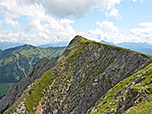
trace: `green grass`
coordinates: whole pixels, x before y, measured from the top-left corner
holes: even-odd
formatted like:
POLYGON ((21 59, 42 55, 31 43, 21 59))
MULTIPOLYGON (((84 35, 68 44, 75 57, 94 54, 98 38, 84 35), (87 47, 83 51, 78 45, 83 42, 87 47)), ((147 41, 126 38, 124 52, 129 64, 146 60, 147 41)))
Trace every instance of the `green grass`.
POLYGON ((39 48, 29 45, 25 45, 23 46, 22 46, 6 50, 2 51, 0 54, 0 83, 10 83, 15 82, 20 80, 28 74, 30 69, 40 60, 43 58, 49 58, 49 59, 60 56, 64 51, 65 49, 65 47, 55 47, 43 48, 39 48))
POLYGON ((124 114, 151 114, 152 112, 152 100, 149 102, 143 102, 139 104, 136 106, 135 106, 128 111, 129 112, 124 112, 124 114))
POLYGON ((71 61, 75 60, 75 58, 80 56, 83 51, 87 48, 87 45, 88 47, 90 43, 89 40, 86 39, 78 36, 78 41, 79 39, 78 43, 79 42, 75 47, 76 50, 72 52, 69 56, 67 60, 70 62, 73 62, 71 61))
POLYGON ((6 94, 9 88, 11 83, 0 83, 0 97, 6 94))
POLYGON ((104 67, 100 69, 100 71, 95 75, 98 75, 102 73, 102 70, 103 72, 106 68, 107 70, 107 68, 115 59, 116 58, 112 58, 104 67))
MULTIPOLYGON (((109 110, 109 111, 114 110, 116 110, 118 103, 118 98, 117 98, 114 100, 113 100, 116 93, 129 84, 132 79, 133 79, 137 76, 141 74, 144 74, 144 76, 146 79, 144 80, 138 85, 132 88, 135 92, 139 92, 138 91, 141 87, 145 90, 148 91, 146 92, 152 95, 152 87, 151 83, 149 86, 148 84, 152 78, 152 63, 150 64, 146 67, 143 69, 139 71, 133 75, 120 82, 115 86, 108 91, 105 95, 100 98, 102 99, 98 101, 98 106, 97 104, 96 108, 99 107, 99 109, 91 114, 103 114, 109 110), (102 100, 102 104, 100 104, 101 102, 102 100), (145 73, 146 71, 146 75, 145 73)), ((137 105, 139 106, 134 106, 132 110, 129 111, 129 114, 134 114, 132 113, 139 114, 149 114, 150 110, 152 113, 152 98, 146 97, 150 99, 150 102, 146 103, 141 103, 137 105)), ((121 93, 120 97, 122 95, 121 93)))
POLYGON ((8 111, 10 112, 8 113, 12 113, 15 109, 16 107, 22 100, 23 98, 27 99, 25 101, 25 106, 27 110, 30 114, 34 114, 36 110, 35 110, 41 98, 44 94, 44 93, 43 89, 45 88, 52 83, 52 81, 56 78, 56 74, 54 70, 52 69, 51 69, 45 73, 44 74, 41 78, 35 81, 34 84, 31 89, 27 91, 23 97, 11 107, 10 107, 8 111))
POLYGON ((40 80, 37 81, 32 88, 28 91, 27 92, 25 95, 25 100, 26 98, 25 105, 27 109, 29 111, 27 112, 34 113, 35 110, 33 110, 33 107, 36 107, 38 104, 40 100, 44 93, 43 94, 43 89, 45 88, 52 83, 53 79, 57 76, 55 76, 55 72, 54 72, 51 70, 50 70, 44 74, 45 75, 41 77, 40 80))

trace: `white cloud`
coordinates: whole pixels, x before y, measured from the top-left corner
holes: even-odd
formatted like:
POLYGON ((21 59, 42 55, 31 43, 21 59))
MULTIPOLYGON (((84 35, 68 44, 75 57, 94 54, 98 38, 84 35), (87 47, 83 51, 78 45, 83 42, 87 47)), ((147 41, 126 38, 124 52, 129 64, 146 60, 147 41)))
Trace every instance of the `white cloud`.
POLYGON ((134 2, 136 2, 136 0, 131 0, 134 2))
POLYGON ((98 28, 93 30, 89 30, 87 34, 85 35, 83 35, 91 39, 94 38, 93 40, 99 41, 104 40, 110 42, 119 43, 125 41, 126 41, 126 40, 123 35, 122 35, 117 27, 111 22, 107 21, 102 21, 104 22, 99 22, 95 23, 98 25, 98 28))
POLYGON ((144 0, 131 0, 134 2, 138 2, 136 1, 143 2, 144 2, 144 0))
POLYGON ((121 18, 120 14, 118 9, 114 8, 113 8, 109 14, 106 12, 105 13, 107 17, 113 16, 111 17, 121 18))
MULTIPOLYGON (((88 34, 87 34, 88 36, 87 37, 90 38, 91 40, 100 41, 106 36, 104 35, 103 31, 101 29, 90 30, 88 31, 88 34)), ((86 36, 86 35, 85 36, 86 36)))
MULTIPOLYGON (((77 33, 77 31, 73 28, 71 24, 75 22, 73 20, 65 19, 66 16, 69 16, 80 17, 91 11, 93 8, 97 8, 101 10, 101 11, 105 10, 108 11, 106 12, 111 11, 107 16, 121 17, 120 16, 119 10, 115 8, 115 4, 120 4, 120 2, 124 0, 69 0, 0 0, 0 13, 1 11, 4 17, 4 21, 1 23, 12 25, 10 26, 16 27, 20 27, 20 23, 14 18, 19 18, 22 16, 27 16, 28 20, 28 24, 25 28, 25 32, 17 33, 15 33, 11 31, 0 31, 0 41, 6 41, 19 42, 35 44, 42 44, 51 42, 66 41, 71 40, 76 34, 80 34, 93 38, 94 36, 94 40, 100 41, 100 40, 104 39, 107 41, 120 42, 124 41, 128 41, 129 38, 124 38, 124 37, 120 32, 118 28, 111 22, 105 21, 95 23, 99 26, 97 29, 93 30, 89 30, 88 33, 83 32, 77 33), (56 18, 53 16, 60 17, 62 18, 56 18), (41 23, 45 21, 45 24, 41 23)), ((143 24, 147 27, 148 25, 143 24)), ((134 31, 136 30, 131 30, 134 31)))
POLYGON ((31 3, 23 0, 24 1, 10 0, 0 0, 0 12, 3 12, 3 15, 5 18, 3 22, 4 24, 8 24, 14 27, 18 27, 21 25, 17 22, 19 21, 14 21, 14 18, 18 18, 22 16, 27 16, 28 18, 28 23, 25 28, 25 34, 24 32, 20 33, 14 33, 10 31, 9 32, 4 31, 1 31, 0 41, 8 40, 9 41, 15 42, 15 38, 20 42, 30 43, 34 44, 38 43, 46 43, 53 42, 70 40, 75 36, 76 32, 72 26, 71 25, 73 22, 73 20, 65 19, 58 19, 54 18, 47 14, 46 14, 45 10, 42 5, 36 3, 31 1, 31 3), (27 39, 23 40, 22 40, 19 38, 21 34, 22 38, 25 38, 27 39), (7 32, 9 33, 8 37, 6 36, 7 34, 7 32), (42 22, 47 22, 44 24, 40 22, 42 22), (9 37, 11 34, 13 38, 9 37), (28 35, 29 38, 26 38, 28 35), (37 40, 39 41, 34 41, 37 40))
POLYGON ((145 27, 152 28, 152 21, 151 23, 149 22, 143 22, 145 23, 141 23, 138 25, 145 27))
POLYGON ((0 40, 1 42, 5 41, 10 42, 16 42, 25 43, 26 42, 27 43, 32 43, 34 41, 31 42, 31 40, 33 40, 37 42, 39 41, 35 39, 38 37, 34 34, 26 34, 22 32, 20 33, 15 33, 11 31, 0 31, 0 40))
POLYGON ((100 22, 95 23, 100 26, 100 28, 105 30, 106 33, 106 31, 119 32, 118 28, 112 23, 114 22, 104 21, 100 23, 100 22))
POLYGON ((0 34, 0 41, 18 42, 34 44, 44 44, 52 42, 69 41, 76 35, 76 31, 72 28, 70 24, 73 23, 69 20, 64 19, 60 20, 55 20, 54 18, 54 22, 53 20, 51 21, 52 20, 47 21, 50 23, 42 25, 39 21, 35 22, 33 21, 30 23, 29 24, 26 29, 27 32, 16 33, 9 31, 1 31, 0 34), (51 24, 52 21, 54 24, 51 24))
POLYGON ((23 16, 24 14, 28 15, 31 14, 39 8, 43 9, 44 10, 46 14, 52 14, 58 17, 62 17, 71 16, 80 17, 92 10, 94 8, 99 8, 102 10, 107 9, 105 10, 109 10, 113 8, 116 4, 120 4, 120 3, 122 0, 86 0, 21 0, 23 1, 15 0, 0 0, 0 11, 4 11, 8 13, 4 15, 11 17, 16 17, 22 12, 23 16))
POLYGON ((133 37, 134 37, 134 41, 139 42, 144 42, 151 43, 152 45, 152 23, 148 22, 144 22, 146 23, 142 23, 138 24, 142 27, 132 29, 130 30, 132 38, 133 37))
POLYGON ((92 10, 94 8, 100 8, 102 10, 106 9, 107 10, 111 9, 112 8, 117 4, 118 4, 123 0, 88 0, 90 1, 86 0, 38 0, 40 1, 35 0, 35 2, 36 2, 44 7, 47 13, 54 14, 55 16, 62 17, 71 16, 80 17, 92 10))
POLYGON ((115 43, 130 42, 146 42, 152 44, 152 23, 149 22, 143 23, 138 24, 142 27, 132 29, 130 30, 130 34, 125 34, 124 36, 123 32, 122 34, 118 27, 117 27, 112 23, 114 22, 104 21, 102 22, 97 22, 98 27, 97 29, 89 30, 88 33, 84 34, 81 35, 85 35, 84 36, 97 41, 105 40, 106 41, 115 43))
POLYGON ((23 41, 27 43, 31 42, 36 43, 48 43, 48 41, 52 42, 63 41, 71 40, 76 34, 78 34, 71 25, 73 22, 73 20, 62 18, 57 19, 52 16, 53 15, 57 16, 58 17, 64 17, 69 16, 80 17, 91 11, 94 8, 98 8, 102 10, 108 10, 113 9, 115 5, 120 3, 123 0, 71 0, 73 1, 67 0, 0 0, 0 10, 5 18, 3 22, 4 24, 8 24, 15 28, 16 27, 20 27, 20 23, 16 20, 14 19, 19 18, 22 16, 27 16, 28 20, 28 23, 25 28, 25 33, 14 33, 10 31, 1 31, 0 41, 4 40, 13 41, 19 41, 17 42, 23 41), (39 40, 39 42, 34 40, 36 36, 37 38, 35 39, 39 40), (8 35, 5 33, 9 33, 8 38, 6 35, 8 35), (47 22, 44 24, 40 23, 42 22, 47 22), (22 36, 22 41, 19 37, 22 36), (10 36, 14 37, 13 38, 9 37, 10 36), (29 38, 26 37, 28 36, 29 38))
POLYGON ((15 28, 18 27, 19 29, 20 25, 18 22, 19 21, 14 21, 11 19, 4 18, 6 19, 2 22, 5 24, 6 24, 10 25, 15 28))
POLYGON ((2 21, 0 19, 0 28, 2 25, 2 21))

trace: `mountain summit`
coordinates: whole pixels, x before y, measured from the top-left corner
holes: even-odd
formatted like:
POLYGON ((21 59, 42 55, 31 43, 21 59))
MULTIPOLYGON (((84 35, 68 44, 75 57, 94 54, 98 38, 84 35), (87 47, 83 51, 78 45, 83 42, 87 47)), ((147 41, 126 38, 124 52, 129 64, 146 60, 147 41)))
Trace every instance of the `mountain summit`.
MULTIPOLYGON (((97 113, 115 113, 126 110, 132 106, 137 103, 133 103, 127 107, 123 108, 122 102, 120 102, 124 100, 118 100, 114 103, 118 105, 110 104, 111 100, 118 97, 120 92, 116 95, 111 93, 116 87, 120 87, 116 90, 118 91, 124 88, 128 83, 134 82, 139 84, 143 81, 147 79, 145 75, 147 70, 151 64, 151 56, 149 56, 139 53, 122 48, 104 44, 89 40, 80 36, 76 36, 70 43, 64 52, 60 57, 56 58, 50 60, 44 59, 37 63, 29 75, 22 80, 16 83, 11 85, 7 95, 0 100, 0 108, 1 112, 8 114, 16 114, 21 113, 32 114, 36 113, 37 114, 76 114, 97 113), (142 75, 141 78, 134 79, 137 75, 145 71, 145 74, 142 75), (133 80, 127 80, 123 80, 133 76, 133 80), (124 83, 126 84, 119 86, 116 85, 124 83), (105 107, 106 103, 106 110, 102 111, 105 107), (114 109, 110 108, 110 106, 114 106, 114 109), (96 111, 101 110, 101 112, 96 111), (110 99, 106 98, 110 97, 110 99)), ((131 95, 136 96, 138 92, 138 87, 135 94, 132 90, 133 85, 130 86, 128 84, 128 89, 130 87, 130 92, 133 92, 133 94, 128 94, 131 95)), ((133 102, 137 99, 132 99, 128 97, 127 102, 133 102)), ((149 96, 152 88, 149 88, 149 96)), ((146 83, 150 83, 150 77, 148 82, 146 83)))

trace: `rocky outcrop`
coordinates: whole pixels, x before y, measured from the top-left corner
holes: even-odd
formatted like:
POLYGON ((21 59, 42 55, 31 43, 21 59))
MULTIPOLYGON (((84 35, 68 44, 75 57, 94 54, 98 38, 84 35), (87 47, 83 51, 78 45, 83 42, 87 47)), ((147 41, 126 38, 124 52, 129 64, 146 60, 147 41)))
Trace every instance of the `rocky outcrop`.
MULTIPOLYGON (((41 109, 41 114, 49 114, 47 113, 56 114, 85 114, 90 108, 94 106, 99 99, 111 88, 119 82, 124 79, 128 77, 144 67, 148 64, 147 62, 150 58, 148 56, 128 50, 121 48, 103 44, 88 40, 80 36, 76 36, 70 43, 61 57, 59 57, 57 64, 54 65, 50 64, 44 65, 48 67, 46 74, 45 72, 47 68, 43 67, 43 73, 42 71, 43 76, 36 80, 31 84, 29 88, 19 101, 14 105, 7 110, 6 113, 10 113, 18 114, 19 112, 18 107, 25 107, 19 111, 29 113, 34 113, 41 109), (32 97, 36 95, 38 96, 36 98, 32 97), (31 101, 31 104, 27 103, 31 101), (33 105, 32 102, 36 102, 33 105), (49 67, 52 65, 54 67, 49 67)), ((118 110, 123 107, 121 106, 123 100, 120 100, 118 110)), ((31 73, 31 77, 35 77, 32 75, 31 73)))
MULTIPOLYGON (((51 96, 48 94, 44 94, 49 97, 44 97, 44 101, 47 101, 44 103, 43 110, 44 108, 43 114, 47 113, 51 111, 55 114, 61 113, 62 114, 76 114, 74 113, 84 114, 88 111, 87 110, 93 106, 103 94, 120 81, 124 79, 134 73, 136 69, 142 66, 148 59, 148 58, 139 54, 126 51, 118 50, 112 47, 105 46, 100 44, 91 43, 85 45, 85 48, 83 52, 81 52, 81 55, 74 58, 72 59, 76 61, 76 62, 77 63, 73 62, 72 63, 64 69, 68 69, 72 71, 72 80, 70 84, 69 89, 65 87, 66 88, 61 88, 57 91, 64 91, 61 95, 63 99, 60 101, 58 98, 61 96, 57 94, 54 91, 51 87, 48 91, 49 94, 51 92, 56 95, 51 96), (49 105, 46 104, 51 104, 49 105)), ((59 82, 56 79, 56 83, 61 83, 62 78, 61 80, 60 78, 59 82)), ((53 87, 57 84, 53 84, 51 86, 53 87)), ((65 64, 69 64, 66 61, 65 62, 65 64)), ((61 86, 65 85, 63 82, 61 86)))
POLYGON ((150 114, 147 112, 151 112, 152 109, 150 108, 151 107, 147 108, 148 105, 151 106, 150 101, 151 103, 152 97, 152 82, 151 78, 152 78, 151 74, 152 70, 152 63, 142 70, 139 71, 133 75, 124 80, 120 82, 115 86, 111 89, 103 96, 101 98, 96 105, 87 112, 89 114, 93 113, 100 114, 116 114, 129 112, 130 113, 137 113, 139 114, 144 112, 146 114, 150 114), (133 111, 135 105, 136 109, 134 110, 133 111), (138 106, 142 106, 142 109, 138 106), (142 103, 142 105, 140 104, 142 103), (149 104, 146 104, 147 103, 149 104))

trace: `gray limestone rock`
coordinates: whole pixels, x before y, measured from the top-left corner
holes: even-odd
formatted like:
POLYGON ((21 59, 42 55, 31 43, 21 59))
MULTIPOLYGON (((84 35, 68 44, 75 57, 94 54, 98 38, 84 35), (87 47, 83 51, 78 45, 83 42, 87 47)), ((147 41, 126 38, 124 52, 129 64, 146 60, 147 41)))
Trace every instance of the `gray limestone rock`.
MULTIPOLYGON (((41 113, 44 114, 86 114, 89 109, 94 106, 96 102, 100 99, 102 95, 119 82, 124 79, 128 77, 144 67, 149 59, 147 56, 134 52, 124 49, 119 48, 90 41, 84 38, 78 38, 81 36, 76 36, 70 43, 61 57, 50 60, 52 61, 45 60, 42 62, 43 60, 35 66, 29 76, 17 83, 12 85, 8 93, 5 97, 0 100, 0 111, 10 106, 19 99, 22 94, 28 89, 32 86, 32 82, 42 76, 44 72, 45 72, 51 68, 54 68, 54 72, 56 72, 56 77, 50 85, 45 88, 46 90, 44 94, 41 98, 42 99, 39 104, 41 104, 41 113)), ((123 104, 124 100, 120 100, 118 110, 125 108, 123 104)), ((16 107, 16 110, 20 109, 19 106, 24 104, 24 100, 16 107)), ((135 82, 140 83, 141 79, 136 79, 135 82)), ((126 98, 132 97, 130 93, 126 98)), ((25 112, 27 111, 26 108, 22 108, 25 112)), ((19 113, 16 111, 14 111, 14 114, 19 113)), ((106 112, 108 114, 111 112, 106 112)), ((120 95, 119 94, 114 96, 120 95)))

